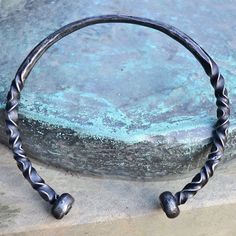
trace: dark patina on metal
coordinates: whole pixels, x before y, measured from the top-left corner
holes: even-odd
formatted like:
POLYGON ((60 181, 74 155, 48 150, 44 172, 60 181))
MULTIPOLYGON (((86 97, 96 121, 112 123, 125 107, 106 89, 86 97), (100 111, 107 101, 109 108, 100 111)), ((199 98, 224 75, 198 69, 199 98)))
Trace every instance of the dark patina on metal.
POLYGON ((56 219, 60 219, 69 212, 74 201, 73 197, 68 192, 60 196, 41 178, 33 167, 23 148, 18 125, 18 108, 21 90, 23 89, 24 83, 33 67, 47 49, 62 38, 75 31, 90 25, 105 23, 126 23, 140 25, 158 30, 166 34, 177 41, 190 51, 200 63, 209 77, 212 85, 215 91, 217 110, 217 121, 213 130, 211 150, 205 164, 200 171, 182 190, 173 195, 169 192, 165 192, 160 195, 160 199, 161 205, 167 216, 170 218, 178 217, 179 211, 178 205, 184 204, 189 198, 193 196, 207 183, 209 178, 213 176, 214 171, 220 160, 223 154, 225 143, 226 143, 229 124, 229 116, 230 112, 227 91, 224 85, 224 78, 220 73, 217 64, 211 58, 193 39, 174 27, 164 23, 143 18, 130 16, 116 15, 106 15, 83 19, 69 24, 61 28, 50 35, 38 44, 29 54, 20 66, 12 83, 7 97, 6 112, 6 121, 7 133, 9 136, 9 143, 12 149, 17 165, 34 189, 38 191, 42 198, 52 204, 52 213, 56 219))

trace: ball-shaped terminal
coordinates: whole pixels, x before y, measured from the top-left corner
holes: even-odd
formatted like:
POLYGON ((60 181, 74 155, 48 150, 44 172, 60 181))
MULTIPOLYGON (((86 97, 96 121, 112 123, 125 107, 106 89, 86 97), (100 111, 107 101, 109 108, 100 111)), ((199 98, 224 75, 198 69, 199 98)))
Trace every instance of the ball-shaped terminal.
POLYGON ((58 197, 58 198, 53 205, 51 212, 52 212, 53 216, 57 219, 61 219, 66 215, 67 215, 70 210, 71 209, 74 202, 74 198, 68 193, 63 193, 62 195, 58 197))
POLYGON ((163 192, 159 197, 160 201, 160 204, 163 210, 166 214, 168 218, 174 218, 178 216, 180 212, 176 199, 171 192, 165 191, 167 192, 163 192))

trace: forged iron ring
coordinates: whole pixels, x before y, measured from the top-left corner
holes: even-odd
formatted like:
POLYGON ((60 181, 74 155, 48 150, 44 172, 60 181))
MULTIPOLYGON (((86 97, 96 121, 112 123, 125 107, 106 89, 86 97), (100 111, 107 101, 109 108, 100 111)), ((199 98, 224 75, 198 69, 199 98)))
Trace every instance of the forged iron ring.
POLYGON ((200 171, 183 189, 174 195, 169 192, 165 192, 160 195, 160 199, 161 207, 169 218, 173 218, 179 215, 179 210, 178 206, 185 203, 189 198, 193 196, 208 182, 209 178, 213 176, 214 171, 220 160, 223 154, 224 148, 227 138, 230 110, 229 105, 229 101, 226 88, 224 86, 224 78, 220 73, 217 65, 209 55, 192 39, 184 33, 174 27, 164 23, 144 18, 120 15, 106 15, 87 18, 71 23, 63 27, 51 34, 39 43, 28 55, 20 66, 12 83, 7 97, 6 112, 6 121, 7 133, 9 136, 9 143, 12 149, 16 161, 19 168, 25 177, 36 191, 38 191, 42 198, 52 204, 52 214, 58 219, 60 219, 69 212, 74 201, 73 197, 69 194, 63 194, 60 196, 48 185, 44 181, 33 167, 23 148, 18 125, 18 109, 20 93, 29 74, 35 64, 47 49, 62 38, 75 31, 90 25, 105 23, 126 23, 140 25, 154 29, 162 32, 169 36, 181 44, 192 53, 202 66, 209 77, 215 92, 217 111, 217 120, 212 135, 212 143, 211 150, 205 164, 200 171))

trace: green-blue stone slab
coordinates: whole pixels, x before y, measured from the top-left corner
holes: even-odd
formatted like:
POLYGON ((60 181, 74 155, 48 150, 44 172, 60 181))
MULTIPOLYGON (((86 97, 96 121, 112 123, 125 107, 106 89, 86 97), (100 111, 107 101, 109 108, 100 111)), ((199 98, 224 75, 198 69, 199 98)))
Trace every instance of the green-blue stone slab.
MULTIPOLYGON (((30 155, 42 161, 85 174, 106 175, 125 177, 150 179, 162 176, 171 176, 187 172, 203 164, 206 158, 212 127, 216 119, 216 111, 214 93, 208 78, 194 57, 184 48, 162 33, 139 26, 119 24, 95 25, 81 30, 65 38, 49 49, 37 64, 30 75, 21 96, 20 114, 24 145, 30 155)), ((0 104, 3 111, 6 94, 16 71, 22 61, 36 44, 49 34, 65 24, 89 16, 105 14, 122 14, 140 16, 163 21, 177 27, 195 39, 217 62, 225 78, 231 101, 231 127, 228 145, 224 159, 228 160, 235 157, 235 125, 236 121, 234 105, 236 101, 236 5, 234 1, 204 0, 199 3, 195 1, 150 1, 117 1, 101 0, 87 1, 13 0, 11 4, 1 0, 2 8, 0 20, 0 104)), ((1 141, 6 142, 4 121, 1 115, 0 130, 1 141)))

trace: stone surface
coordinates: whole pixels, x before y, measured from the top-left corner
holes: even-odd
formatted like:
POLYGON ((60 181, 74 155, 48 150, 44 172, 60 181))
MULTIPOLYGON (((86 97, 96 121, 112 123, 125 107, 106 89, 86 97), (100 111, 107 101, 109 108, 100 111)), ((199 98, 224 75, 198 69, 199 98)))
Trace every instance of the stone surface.
POLYGON ((27 1, 28 0, 0 0, 0 16, 2 17, 6 17, 10 15, 10 14, 14 14, 14 12, 18 11, 23 9, 27 1))
POLYGON ((174 192, 183 187, 190 179, 185 177, 173 181, 149 182, 144 182, 121 180, 116 180, 87 177, 83 177, 58 170, 38 163, 34 165, 45 180, 60 194, 64 192, 70 192, 75 198, 75 202, 73 207, 69 214, 61 220, 58 221, 51 216, 49 207, 31 187, 21 174, 16 165, 12 155, 6 147, 0 145, 0 236, 21 235, 21 236, 32 235, 44 235, 59 236, 63 235, 110 236, 143 236, 170 235, 183 236, 187 235, 198 236, 206 236, 210 235, 221 236, 234 236, 236 229, 236 220, 235 216, 236 204, 236 162, 234 159, 230 164, 221 165, 214 176, 204 189, 201 190, 193 199, 188 201, 185 205, 180 206, 181 212, 177 219, 172 220, 168 219, 160 208, 158 201, 158 197, 161 192, 168 190, 174 192))
MULTIPOLYGON (((21 124, 26 149, 31 156, 48 163, 85 174, 102 175, 137 178, 157 178, 161 176, 170 176, 186 172, 202 165, 205 159, 212 127, 215 120, 215 109, 213 91, 207 77, 192 55, 181 46, 161 33, 141 27, 121 24, 107 24, 87 28, 73 34, 53 46, 42 58, 32 72, 23 91, 20 110, 22 120, 21 124)), ((0 103, 2 110, 9 85, 19 65, 30 50, 47 35, 67 23, 89 16, 101 14, 123 14, 141 16, 164 21, 177 27, 193 37, 218 63, 225 78, 232 104, 231 132, 225 160, 235 158, 235 97, 236 26, 236 6, 233 1, 204 0, 197 8, 195 2, 174 0, 162 1, 109 1, 105 0, 89 1, 51 1, 28 0, 20 11, 13 12, 7 16, 1 14, 0 27, 1 54, 0 59, 0 103)), ((2 142, 6 142, 4 125, 1 112, 0 127, 0 137, 2 142)))

